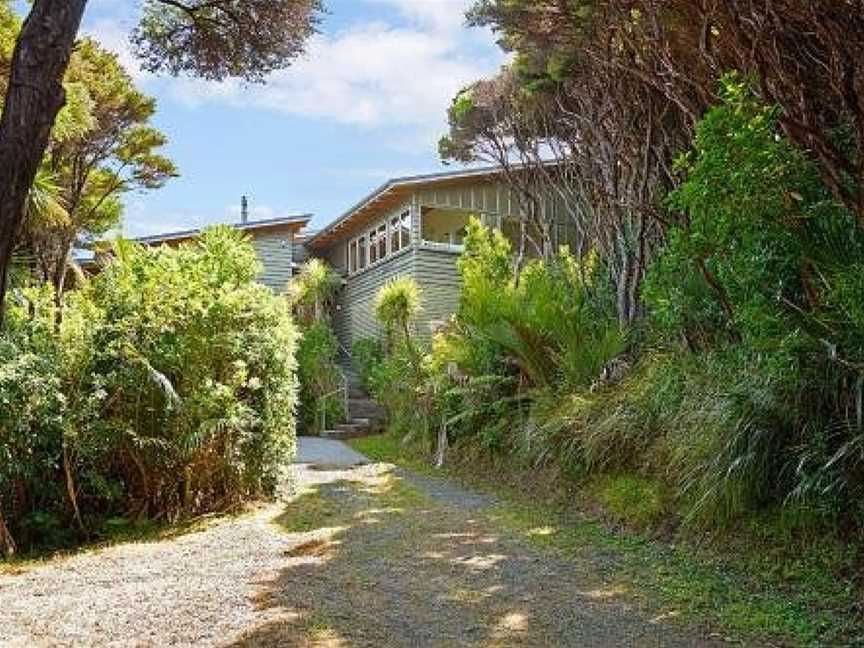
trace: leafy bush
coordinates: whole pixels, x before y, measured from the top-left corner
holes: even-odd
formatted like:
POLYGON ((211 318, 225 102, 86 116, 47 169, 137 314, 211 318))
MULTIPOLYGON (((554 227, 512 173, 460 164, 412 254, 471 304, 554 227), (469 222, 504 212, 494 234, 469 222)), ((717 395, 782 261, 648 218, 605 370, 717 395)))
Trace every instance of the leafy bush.
POLYGON ((375 302, 375 313, 378 320, 384 327, 389 345, 396 344, 400 335, 404 344, 411 344, 411 323, 421 309, 421 289, 414 279, 409 276, 393 278, 378 291, 375 302))
POLYGON ((864 237, 851 214, 839 205, 821 179, 814 163, 779 133, 779 111, 761 104, 744 81, 733 75, 724 80, 724 104, 712 109, 698 127, 693 152, 678 163, 687 179, 669 198, 669 206, 687 213, 687 225, 672 229, 667 246, 646 280, 644 294, 658 328, 670 338, 683 335, 698 357, 678 362, 688 378, 682 383, 687 402, 668 406, 682 415, 669 429, 679 433, 676 462, 692 466, 684 486, 698 501, 716 502, 714 520, 723 522, 752 510, 781 503, 818 509, 828 515, 860 515, 864 468, 859 449, 864 445, 859 403, 864 364, 860 310, 864 294, 861 278, 864 237))
POLYGON ((339 347, 338 340, 327 322, 316 322, 305 326, 297 349, 298 378, 300 387, 299 398, 298 420, 304 431, 314 433, 322 431, 322 413, 324 418, 324 425, 344 420, 345 415, 342 394, 343 378, 337 363, 339 347))
POLYGON ((367 389, 372 390, 372 385, 373 373, 375 369, 384 359, 384 349, 380 341, 374 338, 366 338, 356 341, 352 348, 352 358, 354 366, 358 369, 362 383, 367 389))
POLYGON ((300 321, 304 323, 321 322, 327 319, 328 308, 341 284, 341 277, 321 259, 313 258, 303 264, 297 276, 292 279, 288 286, 288 292, 300 321))
POLYGON ((54 518, 83 534, 99 528, 101 521, 113 516, 174 518, 202 511, 223 509, 246 498, 272 493, 283 461, 293 452, 295 392, 294 332, 288 303, 253 281, 259 269, 253 248, 230 227, 207 230, 193 246, 151 249, 118 240, 112 261, 85 287, 69 296, 60 331, 55 331, 50 295, 32 295, 10 309, 8 326, 0 338, 0 403, 8 404, 0 414, 3 460, 0 464, 0 503, 13 533, 55 525, 54 518))

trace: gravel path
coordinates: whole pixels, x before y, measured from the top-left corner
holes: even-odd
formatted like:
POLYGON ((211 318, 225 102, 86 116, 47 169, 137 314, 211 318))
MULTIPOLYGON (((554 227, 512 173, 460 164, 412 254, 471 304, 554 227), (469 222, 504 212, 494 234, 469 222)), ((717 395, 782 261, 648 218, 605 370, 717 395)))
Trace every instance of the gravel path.
POLYGON ((304 440, 302 463, 292 467, 293 496, 286 502, 270 504, 238 517, 222 519, 204 530, 161 542, 122 545, 58 560, 11 575, 0 575, 0 646, 303 646, 328 648, 410 646, 710 646, 699 634, 671 625, 633 603, 621 591, 603 582, 590 562, 561 558, 498 528, 486 512, 492 501, 443 481, 401 473, 384 464, 334 466, 331 446, 320 456, 304 440))

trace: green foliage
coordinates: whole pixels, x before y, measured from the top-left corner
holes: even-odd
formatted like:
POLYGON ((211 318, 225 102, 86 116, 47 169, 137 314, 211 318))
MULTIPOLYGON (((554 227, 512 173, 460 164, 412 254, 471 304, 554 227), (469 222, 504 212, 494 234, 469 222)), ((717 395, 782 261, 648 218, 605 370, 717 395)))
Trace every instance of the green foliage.
POLYGON ((297 352, 298 378, 300 387, 299 398, 298 420, 303 431, 311 433, 322 432, 322 413, 325 425, 342 421, 345 415, 343 401, 343 378, 337 363, 339 348, 338 340, 332 330, 326 322, 313 322, 303 328, 297 352))
POLYGON ((68 296, 65 319, 56 331, 50 289, 21 290, 19 303, 10 309, 8 326, 0 339, 0 453, 0 494, 7 521, 26 547, 38 544, 37 531, 64 529, 68 537, 79 507, 83 529, 94 533, 109 517, 178 517, 227 507, 246 498, 272 493, 282 464, 294 449, 295 368, 293 355, 295 336, 288 303, 252 281, 259 269, 252 246, 232 228, 215 228, 204 233, 196 244, 176 248, 149 249, 121 240, 115 244, 114 257, 90 283, 68 296), (77 496, 70 500, 67 482, 77 496))
POLYGON ((630 474, 602 475, 589 489, 606 511, 622 522, 641 528, 649 528, 661 521, 667 515, 670 502, 666 485, 661 481, 630 474))
POLYGON ((391 280, 378 291, 375 301, 375 313, 378 320, 385 328, 388 337, 392 342, 398 334, 403 334, 406 342, 410 339, 410 324, 419 312, 421 307, 421 288, 411 276, 403 276, 391 280))
POLYGON ((374 338, 367 338, 356 341, 352 348, 352 360, 354 365, 359 371, 361 382, 367 389, 371 389, 373 374, 375 368, 383 361, 385 356, 383 346, 380 341, 374 338))
POLYGON ((271 72, 289 66, 304 50, 306 40, 315 32, 323 7, 320 0, 191 0, 185 4, 160 0, 148 0, 144 3, 141 21, 132 36, 132 44, 145 69, 152 72, 163 71, 173 75, 192 74, 205 79, 221 81, 228 77, 241 78, 250 82, 260 82, 271 72))
POLYGON ((700 351, 698 361, 677 361, 688 380, 682 382, 689 401, 666 405, 671 412, 678 408, 682 416, 672 428, 684 436, 672 445, 679 461, 691 466, 683 488, 716 519, 727 521, 773 503, 816 510, 830 517, 839 514, 860 517, 864 467, 857 450, 864 444, 861 418, 854 404, 859 401, 862 378, 862 320, 857 316, 864 294, 860 277, 864 259, 864 238, 852 215, 839 205, 822 182, 814 163, 779 133, 777 111, 758 102, 745 81, 732 74, 724 80, 723 104, 711 110, 698 127, 693 152, 678 162, 687 179, 668 199, 669 206, 687 213, 687 226, 673 228, 664 252, 648 274, 643 293, 658 329, 668 337, 684 335, 692 348, 700 351), (727 351, 713 352, 717 346, 734 346, 727 351), (697 430, 701 443, 692 443, 697 430))
POLYGON ((386 409, 388 416, 388 425, 391 432, 404 439, 425 440, 434 424, 427 389, 426 375, 422 367, 418 366, 417 351, 413 344, 404 340, 390 347, 383 359, 368 370, 368 386, 375 399, 386 409))
POLYGON ((327 310, 341 285, 341 278, 327 263, 320 259, 315 258, 303 263, 297 276, 292 279, 288 286, 288 292, 294 305, 295 311, 303 322, 321 322, 327 317, 327 310))

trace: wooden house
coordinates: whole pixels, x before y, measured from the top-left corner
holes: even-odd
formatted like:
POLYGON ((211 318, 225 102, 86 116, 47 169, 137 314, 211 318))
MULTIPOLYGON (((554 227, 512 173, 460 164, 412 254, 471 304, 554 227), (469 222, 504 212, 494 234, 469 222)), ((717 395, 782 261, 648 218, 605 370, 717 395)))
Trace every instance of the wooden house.
MULTIPOLYGON (((336 332, 344 351, 348 352, 359 339, 380 336, 381 331, 373 313, 376 293, 387 281, 402 275, 412 275, 422 289, 422 311, 415 325, 417 334, 425 339, 457 309, 460 291, 456 259, 462 252, 466 227, 471 216, 500 229, 514 241, 518 238, 520 215, 519 202, 503 181, 499 167, 396 178, 388 181, 306 241, 308 253, 324 259, 344 277, 333 320, 336 332)), ((555 245, 566 243, 567 231, 556 228, 555 245)), ((554 209, 554 201, 550 200, 541 209, 554 209)))

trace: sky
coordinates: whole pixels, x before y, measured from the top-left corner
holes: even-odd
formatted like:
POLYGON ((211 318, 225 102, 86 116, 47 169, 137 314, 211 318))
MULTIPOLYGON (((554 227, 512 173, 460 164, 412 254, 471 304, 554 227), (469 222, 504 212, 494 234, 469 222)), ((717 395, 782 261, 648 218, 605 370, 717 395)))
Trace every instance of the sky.
POLYGON ((391 177, 442 170, 437 154, 437 140, 446 130, 446 110, 453 96, 470 81, 493 75, 505 61, 490 31, 465 27, 464 14, 472 0, 326 0, 327 14, 303 57, 289 68, 273 74, 264 85, 247 85, 232 81, 218 83, 182 78, 158 77, 142 72, 129 52, 128 35, 135 24, 139 3, 131 0, 90 0, 83 30, 117 53, 141 89, 157 99, 156 126, 170 138, 165 152, 178 166, 181 175, 159 190, 127 195, 123 234, 140 236, 239 220, 241 195, 249 196, 251 219, 264 219, 300 213, 314 213, 311 228, 322 227, 391 177))

